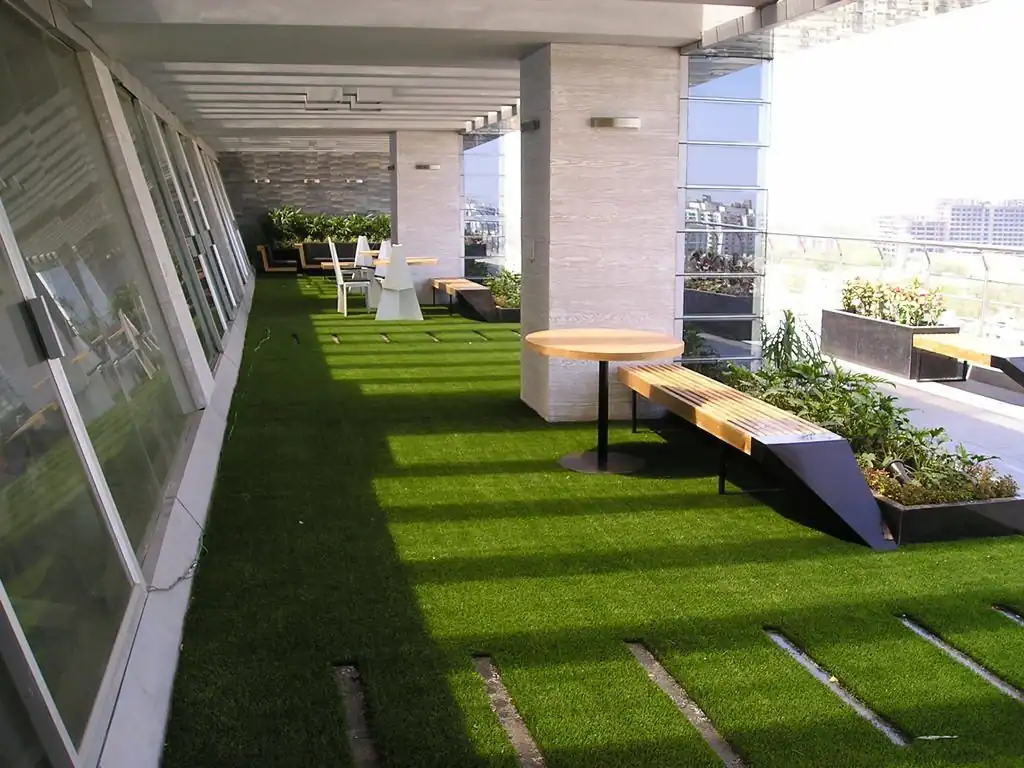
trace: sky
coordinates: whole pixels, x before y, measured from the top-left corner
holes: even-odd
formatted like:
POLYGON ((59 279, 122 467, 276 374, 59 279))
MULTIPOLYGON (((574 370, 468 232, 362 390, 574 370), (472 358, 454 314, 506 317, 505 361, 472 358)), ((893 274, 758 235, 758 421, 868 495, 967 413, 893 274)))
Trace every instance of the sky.
POLYGON ((941 197, 1024 198, 1024 149, 1020 84, 1021 51, 1024 41, 1024 0, 992 0, 984 4, 779 57, 774 62, 768 171, 770 227, 774 230, 852 234, 874 232, 878 215, 929 211, 941 197))

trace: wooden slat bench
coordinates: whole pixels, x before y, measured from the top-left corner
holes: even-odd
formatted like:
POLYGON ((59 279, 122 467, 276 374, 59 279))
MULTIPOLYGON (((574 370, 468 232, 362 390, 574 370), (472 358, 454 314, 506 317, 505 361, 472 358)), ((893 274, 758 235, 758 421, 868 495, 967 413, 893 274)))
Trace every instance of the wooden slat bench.
POLYGON ((449 314, 453 314, 456 297, 460 294, 464 294, 464 298, 474 310, 483 316, 490 308, 490 312, 494 310, 493 300, 490 296, 490 289, 486 286, 462 277, 454 278, 434 278, 431 282, 434 302, 436 305, 436 291, 443 290, 449 297, 448 304, 449 314), (482 293, 486 291, 486 297, 482 293))
POLYGON ((279 273, 283 272, 294 273, 298 271, 298 266, 296 261, 275 261, 267 246, 258 244, 257 249, 261 259, 263 269, 265 273, 279 273))
MULTIPOLYGON (((958 333, 954 334, 914 334, 913 347, 918 353, 922 351, 962 361, 964 365, 964 379, 966 379, 968 363, 1001 371, 1017 384, 1024 387, 1024 351, 1019 348, 1015 350, 996 339, 988 339, 958 333)), ((920 380, 920 363, 916 360, 914 366, 915 378, 920 380)))
MULTIPOLYGON (((895 544, 884 536, 880 509, 861 472, 847 440, 819 426, 689 369, 670 364, 621 367, 618 372, 619 380, 631 390, 633 403, 633 425, 636 430, 638 395, 663 407, 724 443, 762 463, 777 462, 789 470, 838 516, 857 536, 874 549, 893 549, 895 544)), ((719 476, 719 491, 724 493, 725 465, 724 460, 719 476)))

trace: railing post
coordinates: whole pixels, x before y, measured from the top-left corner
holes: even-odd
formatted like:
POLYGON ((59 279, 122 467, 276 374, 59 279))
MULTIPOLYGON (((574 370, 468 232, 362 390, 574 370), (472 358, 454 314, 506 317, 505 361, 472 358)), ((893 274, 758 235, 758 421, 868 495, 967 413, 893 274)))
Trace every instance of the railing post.
POLYGON ((989 295, 990 271, 986 253, 983 251, 981 255, 984 269, 984 279, 982 289, 982 294, 981 307, 979 321, 979 336, 984 336, 988 311, 989 295))

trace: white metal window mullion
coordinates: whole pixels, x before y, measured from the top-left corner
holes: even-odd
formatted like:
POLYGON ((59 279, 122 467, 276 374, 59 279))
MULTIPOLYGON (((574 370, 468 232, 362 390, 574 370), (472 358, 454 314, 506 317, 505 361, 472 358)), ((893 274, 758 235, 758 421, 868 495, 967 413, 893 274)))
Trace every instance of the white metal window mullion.
POLYGON ((214 216, 211 225, 211 234, 223 247, 225 260, 224 267, 240 295, 245 282, 238 264, 238 257, 229 234, 226 221, 202 155, 195 141, 187 140, 182 142, 187 155, 192 157, 201 202, 204 208, 210 209, 210 215, 214 216))
MULTIPOLYGON (((51 359, 46 361, 58 395, 57 400, 71 433, 76 451, 85 468, 90 486, 103 514, 104 522, 114 540, 126 571, 133 584, 144 584, 144 579, 134 551, 103 473, 101 464, 90 439, 85 422, 77 406, 73 390, 60 361, 51 359)), ((5 254, 12 268, 16 283, 25 299, 35 298, 36 294, 2 202, 0 200, 0 250, 5 254)))
POLYGON ((236 257, 244 283, 248 281, 252 274, 234 212, 227 195, 217 164, 211 159, 203 155, 215 194, 219 199, 224 213, 228 220, 229 228, 229 234, 235 245, 236 257))
MULTIPOLYGON (((144 577, 104 475, 66 375, 58 360, 47 360, 46 364, 57 391, 57 403, 69 429, 71 440, 99 509, 102 521, 113 541, 120 560, 131 585, 133 606, 141 605, 145 586, 144 577)), ((57 766, 79 766, 83 764, 65 727, 5 590, 0 585, 0 603, 8 619, 5 638, 0 638, 0 648, 10 668, 20 675, 19 682, 36 726, 45 740, 48 753, 57 766), (9 645, 13 643, 20 651, 2 647, 5 642, 9 645), (25 656, 18 665, 18 655, 25 656)), ((36 298, 36 293, 2 201, 0 201, 0 257, 10 265, 17 287, 24 299, 36 298)), ((126 620, 137 621, 137 611, 122 617, 120 634, 133 634, 135 627, 126 620)))
POLYGON ((222 281, 228 300, 233 308, 237 307, 239 303, 233 292, 223 264, 221 262, 222 257, 217 248, 207 213, 199 197, 199 192, 197 184, 188 161, 184 146, 178 133, 170 130, 168 138, 172 153, 178 161, 179 170, 190 194, 187 200, 194 200, 200 220, 196 223, 205 229, 209 234, 212 247, 211 255, 222 281))
MULTIPOLYGON (((173 189, 173 193, 180 203, 182 215, 188 228, 186 235, 194 241, 193 246, 199 241, 197 226, 193 218, 183 189, 180 184, 175 164, 172 160, 165 138, 157 117, 150 111, 146 110, 143 114, 144 122, 152 144, 156 151, 161 165, 166 165, 168 171, 166 177, 173 189)), ((216 312, 222 326, 227 329, 230 324, 216 287, 215 279, 206 255, 202 249, 198 247, 198 257, 211 289, 211 294, 216 312)))

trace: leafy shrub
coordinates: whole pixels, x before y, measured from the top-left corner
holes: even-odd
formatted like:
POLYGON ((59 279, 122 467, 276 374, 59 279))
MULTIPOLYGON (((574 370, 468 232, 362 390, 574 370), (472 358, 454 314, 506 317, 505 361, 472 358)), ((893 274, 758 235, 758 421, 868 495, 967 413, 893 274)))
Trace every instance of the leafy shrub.
POLYGON ((842 307, 844 311, 912 326, 936 326, 944 309, 944 298, 939 290, 925 287, 916 278, 906 284, 897 284, 880 281, 870 281, 858 278, 845 282, 842 291, 842 307))
POLYGON ((337 242, 354 242, 363 234, 372 242, 380 242, 391 237, 391 223, 388 214, 351 214, 344 216, 334 216, 322 213, 314 214, 307 213, 294 206, 287 205, 268 211, 265 224, 266 234, 276 248, 292 248, 303 242, 320 242, 331 239, 337 242))
POLYGON ((492 293, 496 306, 506 308, 520 308, 522 275, 502 268, 498 275, 488 279, 485 283, 492 293))
POLYGON ((789 311, 778 329, 764 336, 761 369, 755 372, 730 364, 719 377, 729 385, 832 431, 849 441, 872 491, 905 505, 931 504, 1014 497, 1020 489, 1012 477, 998 474, 987 457, 969 453, 963 446, 948 448, 949 439, 943 428, 918 428, 909 420, 909 409, 899 406, 897 398, 881 391, 879 378, 842 369, 833 360, 822 356, 811 333, 797 323, 789 311), (902 481, 898 476, 899 468, 906 470, 902 481))

